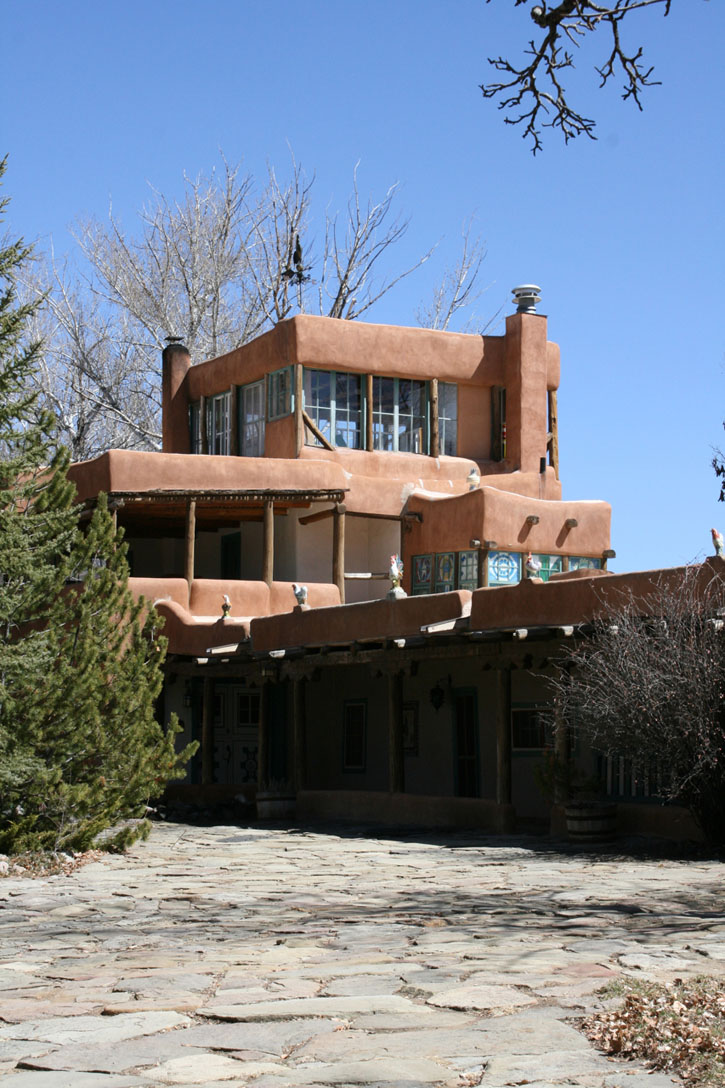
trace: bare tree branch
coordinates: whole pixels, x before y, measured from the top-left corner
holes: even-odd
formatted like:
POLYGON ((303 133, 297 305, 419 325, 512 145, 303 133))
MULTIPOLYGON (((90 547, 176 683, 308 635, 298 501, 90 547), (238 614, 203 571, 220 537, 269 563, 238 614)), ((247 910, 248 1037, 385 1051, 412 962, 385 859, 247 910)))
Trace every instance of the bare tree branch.
POLYGON ((330 317, 352 320, 360 316, 401 280, 409 275, 427 261, 433 252, 434 246, 412 265, 392 278, 374 279, 377 263, 388 248, 403 238, 408 228, 408 221, 393 217, 391 209, 398 190, 397 183, 390 187, 382 200, 376 203, 369 199, 366 207, 361 206, 357 177, 359 162, 353 171, 353 193, 348 203, 346 227, 344 238, 338 238, 337 215, 327 215, 326 222, 325 243, 319 287, 319 312, 330 317))
MULTIPOLYGON (((395 214, 396 185, 379 201, 360 199, 356 168, 344 223, 327 213, 324 252, 318 259, 309 226, 312 183, 292 156, 290 173, 284 182, 270 165, 262 188, 223 158, 221 171, 185 178, 182 198, 174 203, 155 189, 139 214, 139 231, 129 234, 111 209, 106 224, 90 219, 78 223, 74 237, 89 269, 85 279, 50 255, 44 268, 25 284, 32 298, 46 298, 36 320, 45 345, 36 381, 43 405, 52 409, 59 420, 59 440, 70 447, 74 459, 86 459, 108 448, 158 448, 160 444, 160 354, 167 336, 180 336, 196 362, 234 349, 290 315, 315 310, 334 318, 355 319, 428 259, 432 250, 398 274, 387 273, 388 250, 403 238, 409 224, 395 214)), ((478 240, 468 244, 449 318, 468 301, 483 253, 478 240)))
MULTIPOLYGON (((471 309, 488 288, 478 286, 478 278, 486 252, 485 243, 480 235, 473 235, 473 219, 469 219, 463 226, 461 234, 461 250, 456 263, 445 270, 443 276, 434 289, 431 299, 417 309, 416 320, 421 327, 447 331, 452 323, 463 311, 471 309)), ((483 332, 495 318, 489 318, 483 325, 473 312, 462 325, 458 325, 457 331, 467 332, 474 331, 483 332)))
MULTIPOLYGON (((574 58, 568 47, 578 47, 586 36, 604 28, 611 37, 611 49, 602 66, 596 68, 602 88, 619 73, 624 79, 622 99, 632 99, 641 111, 641 93, 644 88, 659 84, 652 77, 653 67, 644 65, 642 46, 629 53, 623 44, 620 31, 623 20, 634 11, 655 6, 661 7, 665 16, 669 14, 672 0, 609 0, 605 4, 587 0, 562 0, 556 7, 543 1, 530 9, 530 17, 543 36, 537 41, 530 40, 525 54, 530 61, 516 64, 503 57, 489 58, 489 64, 505 77, 500 81, 479 85, 484 97, 499 99, 498 108, 507 112, 505 124, 523 125, 523 137, 531 139, 534 154, 542 148, 541 129, 547 127, 558 129, 566 142, 582 134, 594 140, 595 121, 583 115, 569 103, 563 81, 566 70, 574 67, 574 58)), ((528 0, 514 0, 517 8, 528 0)))
POLYGON ((601 752, 630 759, 660 777, 659 795, 688 805, 707 831, 722 842, 725 838, 725 809, 722 802, 725 779, 725 636, 723 629, 725 586, 719 567, 706 565, 661 574, 646 595, 623 594, 620 602, 607 609, 608 615, 596 622, 593 637, 578 644, 566 654, 553 685, 558 713, 571 729, 583 731, 601 752))

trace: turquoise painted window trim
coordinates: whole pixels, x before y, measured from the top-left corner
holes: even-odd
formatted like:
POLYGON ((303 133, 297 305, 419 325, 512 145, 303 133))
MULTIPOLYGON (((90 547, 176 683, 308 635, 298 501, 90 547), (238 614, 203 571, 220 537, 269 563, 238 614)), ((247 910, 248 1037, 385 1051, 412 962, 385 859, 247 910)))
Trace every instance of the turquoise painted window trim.
POLYGON ((602 559, 594 557, 571 556, 569 560, 569 564, 570 570, 587 569, 602 569, 602 559))
POLYGON ((534 558, 540 560, 542 565, 538 575, 544 582, 548 581, 551 574, 562 572, 562 555, 535 554, 534 558))

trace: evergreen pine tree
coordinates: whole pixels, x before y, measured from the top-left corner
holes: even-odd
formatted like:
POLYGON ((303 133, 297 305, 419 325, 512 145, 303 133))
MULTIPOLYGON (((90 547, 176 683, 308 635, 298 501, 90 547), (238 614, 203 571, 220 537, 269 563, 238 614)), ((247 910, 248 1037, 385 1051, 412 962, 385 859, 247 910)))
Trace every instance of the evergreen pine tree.
MULTIPOLYGON (((61 449, 48 465, 51 421, 31 422, 32 397, 27 395, 27 379, 36 361, 38 345, 24 341, 24 329, 34 306, 18 304, 15 278, 31 252, 22 240, 0 247, 0 716, 0 851, 9 852, 31 849, 81 849, 90 845, 101 831, 143 813, 148 799, 161 793, 167 780, 181 774, 191 751, 174 752, 175 721, 165 734, 154 718, 154 704, 161 687, 165 643, 156 636, 157 619, 151 608, 133 601, 127 583, 126 549, 102 499, 84 534, 79 528, 72 487, 66 476, 67 454, 61 449)), ((143 824, 121 827, 105 843, 120 848, 143 830, 143 824)), ((7 164, 0 161, 0 179, 7 164)), ((7 200, 0 202, 1 219, 7 200)))

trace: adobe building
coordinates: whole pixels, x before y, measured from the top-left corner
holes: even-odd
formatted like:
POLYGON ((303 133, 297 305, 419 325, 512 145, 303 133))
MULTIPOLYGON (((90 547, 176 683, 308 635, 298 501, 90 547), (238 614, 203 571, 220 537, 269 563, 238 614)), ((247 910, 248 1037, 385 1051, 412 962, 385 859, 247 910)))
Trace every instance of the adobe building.
MULTIPOLYGON (((201 747, 177 795, 208 800, 242 797, 266 814, 296 809, 298 815, 504 830, 530 819, 546 819, 550 805, 535 784, 534 768, 551 742, 540 713, 548 700, 546 676, 558 647, 598 613, 603 597, 594 587, 622 579, 609 573, 611 509, 605 501, 562 501, 559 474, 557 411, 559 347, 547 340, 547 319, 536 311, 538 287, 515 289, 516 307, 501 336, 481 336, 296 316, 225 356, 193 365, 184 345, 172 342, 163 353, 163 448, 159 453, 113 450, 70 469, 81 501, 91 507, 103 491, 128 542, 133 592, 154 602, 169 640, 163 715, 175 712, 201 747)), ((610 763, 600 769, 628 827, 651 823, 635 780, 610 763)), ((673 829, 689 831, 688 815, 672 811, 673 829)))

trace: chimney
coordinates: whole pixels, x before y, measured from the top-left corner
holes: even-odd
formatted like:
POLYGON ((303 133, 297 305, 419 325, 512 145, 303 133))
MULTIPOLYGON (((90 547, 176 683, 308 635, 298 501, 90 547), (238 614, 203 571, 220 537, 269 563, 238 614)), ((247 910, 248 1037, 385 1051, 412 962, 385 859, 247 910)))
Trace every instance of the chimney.
POLYGON ((536 314, 536 306, 541 300, 540 293, 541 289, 539 286, 531 284, 525 284, 515 287, 512 292, 517 306, 516 313, 536 314))
POLYGON ((189 352, 178 337, 167 337, 167 344, 162 353, 162 450, 166 452, 189 453, 190 447, 188 417, 188 399, 184 385, 184 381, 191 364, 189 352))

